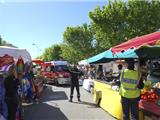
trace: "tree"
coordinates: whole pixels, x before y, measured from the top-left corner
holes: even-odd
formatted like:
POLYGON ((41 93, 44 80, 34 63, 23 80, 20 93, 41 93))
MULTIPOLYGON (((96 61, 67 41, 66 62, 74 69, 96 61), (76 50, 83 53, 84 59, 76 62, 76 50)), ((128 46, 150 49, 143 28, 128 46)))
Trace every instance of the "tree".
POLYGON ((63 56, 64 56, 71 61, 77 62, 83 59, 85 59, 94 54, 95 54, 94 52, 97 46, 96 47, 96 43, 94 43, 94 35, 92 30, 90 26, 86 24, 81 25, 83 26, 69 27, 67 27, 66 30, 63 35, 64 41, 63 41, 64 43, 62 51, 63 56), (64 53, 64 52, 68 52, 69 53, 64 53), (72 58, 69 58, 70 57, 72 58))
POLYGON ((63 58, 71 63, 76 63, 79 59, 80 56, 79 55, 77 52, 78 51, 75 51, 73 47, 67 44, 62 44, 61 46, 62 52, 62 56, 63 58))
POLYGON ((0 36, 0 45, 3 46, 17 47, 15 46, 14 45, 7 42, 0 36))
POLYGON ((140 1, 130 1, 126 2, 118 0, 119 1, 115 0, 114 2, 109 1, 108 5, 101 7, 103 8, 98 7, 89 13, 89 17, 91 18, 92 22, 93 29, 95 30, 95 37, 98 44, 101 48, 106 49, 123 42, 129 39, 134 37, 139 36, 150 33, 156 31, 160 28, 160 22, 157 20, 160 20, 160 1, 146 1, 148 0, 140 1))
POLYGON ((51 61, 52 59, 52 51, 51 47, 49 47, 45 49, 44 52, 41 57, 44 61, 51 61))
POLYGON ((61 53, 62 53, 60 45, 56 44, 54 45, 53 45, 50 47, 45 49, 44 53, 43 54, 40 58, 41 58, 45 61, 49 61, 58 60, 61 58, 61 53))
POLYGON ((55 60, 59 60, 61 57, 62 52, 61 47, 60 45, 56 44, 52 46, 52 50, 53 48, 52 53, 54 61, 55 60))

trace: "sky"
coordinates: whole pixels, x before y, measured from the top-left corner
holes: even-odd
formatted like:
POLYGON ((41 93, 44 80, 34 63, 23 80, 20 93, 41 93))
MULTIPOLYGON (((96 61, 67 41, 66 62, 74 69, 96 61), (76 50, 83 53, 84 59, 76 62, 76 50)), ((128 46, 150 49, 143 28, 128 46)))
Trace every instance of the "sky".
POLYGON ((46 48, 50 47, 50 46, 55 44, 59 44, 63 42, 63 32, 67 29, 65 28, 69 26, 73 27, 87 23, 89 24, 91 20, 90 19, 88 15, 90 11, 95 10, 93 9, 97 6, 102 6, 107 4, 107 0, 0 0, 0 34, 2 38, 3 39, 8 42, 20 48, 23 48, 28 50, 28 51, 31 55, 33 59, 42 54, 46 48))

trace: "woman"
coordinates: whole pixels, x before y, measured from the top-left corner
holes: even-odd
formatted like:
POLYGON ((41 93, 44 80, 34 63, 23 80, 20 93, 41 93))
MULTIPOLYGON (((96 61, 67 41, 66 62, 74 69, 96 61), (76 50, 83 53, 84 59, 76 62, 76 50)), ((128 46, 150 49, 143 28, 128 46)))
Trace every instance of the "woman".
POLYGON ((16 72, 15 66, 13 65, 11 65, 9 69, 8 74, 4 81, 5 89, 6 89, 6 93, 5 98, 6 96, 6 101, 8 109, 8 119, 6 120, 15 120, 16 116, 16 111, 18 104, 17 90, 18 88, 18 82, 15 76, 16 72))

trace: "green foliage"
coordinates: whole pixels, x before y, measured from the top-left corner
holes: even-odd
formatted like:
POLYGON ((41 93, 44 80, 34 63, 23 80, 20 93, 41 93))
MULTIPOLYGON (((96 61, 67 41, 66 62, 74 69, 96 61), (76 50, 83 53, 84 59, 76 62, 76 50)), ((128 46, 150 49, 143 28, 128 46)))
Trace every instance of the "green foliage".
POLYGON ((60 45, 53 45, 52 48, 53 50, 52 51, 53 59, 55 60, 59 60, 61 57, 62 52, 61 47, 60 45))
POLYGON ((62 53, 60 45, 55 44, 57 45, 53 45, 50 47, 45 49, 45 51, 41 57, 39 58, 41 58, 45 61, 49 61, 58 60, 61 58, 61 51, 62 53))
POLYGON ((83 26, 71 27, 67 27, 66 30, 63 35, 64 41, 65 46, 64 44, 63 46, 62 53, 63 57, 66 56, 64 57, 71 60, 69 61, 75 62, 73 63, 80 61, 80 60, 88 58, 88 57, 93 55, 95 50, 97 46, 95 42, 94 44, 94 35, 92 30, 91 27, 86 24, 81 25, 83 26), (68 53, 63 53, 66 52, 68 53))
POLYGON ((0 35, 0 45, 3 46, 7 43, 4 39, 3 41, 3 39, 0 35))
POLYGON ((68 45, 69 44, 62 44, 61 46, 62 52, 62 56, 63 58, 71 63, 76 63, 77 62, 77 58, 78 60, 80 56, 78 52, 77 54, 77 50, 76 52, 73 47, 68 45))
POLYGON ((107 49, 113 46, 131 38, 142 35, 150 33, 156 31, 160 28, 160 22, 157 20, 160 20, 160 1, 137 1, 139 0, 125 2, 123 1, 116 1, 116 0, 113 2, 109 1, 108 5, 104 6, 103 7, 103 8, 98 7, 91 12, 89 13, 90 19, 91 17, 93 27, 96 32, 95 31, 95 36, 97 41, 102 48, 106 48, 107 49))

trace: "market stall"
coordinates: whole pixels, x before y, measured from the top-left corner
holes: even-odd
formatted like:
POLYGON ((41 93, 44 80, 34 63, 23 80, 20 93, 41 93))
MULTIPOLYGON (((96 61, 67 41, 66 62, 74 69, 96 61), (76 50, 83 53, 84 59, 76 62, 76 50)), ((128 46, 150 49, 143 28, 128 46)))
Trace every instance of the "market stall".
MULTIPOLYGON (((108 72, 101 80, 99 79, 94 79, 94 101, 98 104, 105 110, 113 116, 118 119, 122 119, 122 110, 120 100, 120 96, 118 92, 118 83, 117 85, 116 80, 113 84, 112 82, 113 78, 115 81, 116 77, 108 72)), ((101 65, 107 62, 112 62, 110 61, 118 60, 118 63, 114 62, 118 65, 119 64, 123 64, 119 58, 138 58, 137 54, 134 51, 134 49, 130 49, 122 53, 123 52, 117 53, 119 54, 113 55, 111 49, 108 50, 99 54, 88 59, 88 63, 93 64, 97 64, 101 63, 101 65)))
POLYGON ((89 64, 93 64, 104 63, 112 61, 116 59, 123 58, 138 58, 137 54, 133 51, 136 51, 133 49, 129 49, 123 52, 119 52, 119 53, 114 55, 111 50, 111 49, 108 50, 103 52, 88 59, 87 61, 89 64))
POLYGON ((16 62, 19 58, 21 55, 21 57, 24 61, 26 63, 27 62, 31 62, 32 61, 30 53, 25 49, 16 48, 3 46, 0 46, 0 56, 4 56, 6 54, 10 56, 14 56, 13 57, 16 62))
MULTIPOLYGON (((160 38, 160 32, 156 32, 150 34, 139 37, 137 37, 126 42, 116 46, 104 52, 92 57, 88 59, 88 63, 92 64, 103 63, 113 60, 117 59, 128 58, 144 58, 151 59, 154 61, 153 59, 158 58, 160 57, 160 54, 157 52, 160 51, 160 46, 157 46, 159 42, 160 38)), ((118 119, 122 119, 122 110, 120 100, 120 96, 118 92, 118 88, 103 80, 97 80, 94 80, 94 101, 98 104, 105 110, 118 119)), ((158 107, 157 106, 159 102, 159 97, 156 98, 158 99, 152 100, 147 100, 141 99, 139 106, 141 112, 140 113, 140 120, 144 120, 146 116, 146 111, 148 111, 147 113, 151 114, 152 118, 153 116, 157 119, 159 119, 159 115, 153 111, 157 111, 158 107), (151 106, 155 109, 152 109, 148 110, 150 105, 151 106), (148 103, 149 101, 149 105, 148 103)), ((145 70, 149 70, 152 68, 148 68, 145 70)), ((151 65, 151 63, 147 64, 150 65, 151 65)))
POLYGON ((150 63, 149 61, 148 68, 145 70, 148 74, 145 76, 146 75, 142 76, 147 78, 144 81, 144 88, 141 92, 141 99, 139 103, 139 108, 142 112, 142 118, 140 119, 145 120, 145 118, 149 118, 153 120, 159 120, 160 118, 160 113, 159 115, 160 109, 160 66, 159 62, 160 63, 159 59, 152 59, 150 63))
POLYGON ((144 119, 143 120, 147 118, 154 119, 155 120, 159 120, 160 118, 160 110, 159 105, 155 104, 155 102, 151 102, 144 100, 140 100, 139 104, 139 108, 143 111, 142 114, 142 118, 140 119, 144 119))
MULTIPOLYGON (((31 57, 28 51, 24 49, 14 48, 10 47, 0 46, 0 77, 1 75, 0 86, 0 115, 4 117, 4 119, 8 119, 6 118, 10 115, 8 111, 10 106, 9 105, 9 104, 5 104, 4 98, 6 97, 6 91, 8 90, 15 91, 14 93, 17 98, 16 101, 18 101, 17 103, 15 116, 16 118, 16 120, 20 120, 23 119, 23 112, 22 103, 23 99, 26 99, 30 94, 30 98, 31 98, 33 94, 33 90, 34 86, 32 82, 32 78, 28 74, 31 67, 29 63, 31 63, 31 57), (8 85, 13 83, 7 83, 11 81, 7 78, 6 80, 6 78, 11 74, 9 73, 11 69, 14 70, 16 70, 16 74, 12 74, 15 78, 16 83, 15 81, 14 86, 16 87, 10 87, 14 89, 12 90, 10 89, 8 85), (5 106, 6 105, 8 106, 5 106), (7 109, 4 109, 5 108, 7 109)), ((7 102, 9 103, 9 101, 7 102)), ((13 106, 12 107, 13 109, 13 106)))
POLYGON ((98 80, 94 80, 94 101, 101 107, 106 111, 116 118, 118 119, 122 119, 122 110, 120 100, 121 98, 117 90, 113 90, 112 87, 113 86, 109 83, 104 81, 98 80))
POLYGON ((160 95, 157 91, 159 91, 159 87, 157 85, 155 88, 155 84, 158 84, 160 81, 160 70, 159 72, 160 67, 159 63, 160 63, 159 59, 160 57, 160 53, 159 55, 160 48, 159 44, 160 40, 160 31, 158 31, 153 33, 152 33, 142 36, 134 38, 128 41, 116 46, 112 48, 111 49, 113 53, 114 54, 118 54, 119 52, 123 52, 129 49, 134 49, 134 52, 137 54, 138 58, 143 58, 148 59, 147 65, 145 70, 144 70, 146 74, 142 76, 145 78, 144 81, 145 86, 143 91, 142 89, 141 98, 141 99, 139 103, 139 108, 142 112, 141 116, 140 114, 140 119, 144 120, 147 119, 157 120, 160 119, 160 117, 158 113, 159 109, 160 95))

